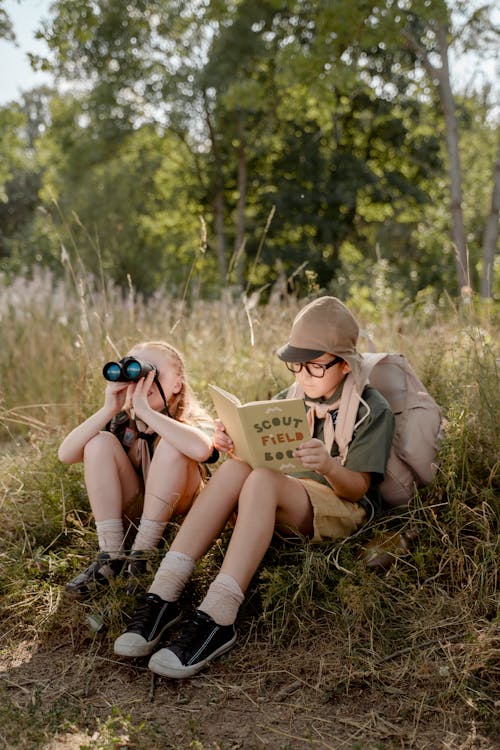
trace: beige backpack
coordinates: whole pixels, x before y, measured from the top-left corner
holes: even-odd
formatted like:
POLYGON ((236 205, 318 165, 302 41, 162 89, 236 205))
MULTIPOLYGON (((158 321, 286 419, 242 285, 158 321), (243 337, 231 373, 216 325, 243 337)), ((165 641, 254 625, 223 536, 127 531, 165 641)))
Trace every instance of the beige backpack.
MULTIPOLYGON (((364 382, 368 383, 378 390, 388 402, 395 416, 395 431, 388 461, 384 480, 380 486, 383 499, 386 505, 391 507, 408 505, 415 493, 415 489, 431 483, 437 471, 436 456, 442 431, 442 421, 441 410, 426 389, 405 357, 399 354, 381 353, 362 353, 364 382)), ((338 445, 341 462, 345 462, 349 446, 356 426, 356 418, 362 398, 353 377, 350 373, 346 379, 340 401, 335 428, 335 441, 338 445)), ((291 388, 296 392, 296 384, 291 388)))

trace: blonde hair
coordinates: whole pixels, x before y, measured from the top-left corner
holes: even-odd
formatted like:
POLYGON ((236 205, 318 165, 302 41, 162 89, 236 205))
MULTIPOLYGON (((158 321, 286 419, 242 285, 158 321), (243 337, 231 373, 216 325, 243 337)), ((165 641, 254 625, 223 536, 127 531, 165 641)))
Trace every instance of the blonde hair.
POLYGON ((165 341, 159 340, 140 342, 132 347, 132 351, 139 351, 147 349, 152 349, 157 351, 164 355, 164 359, 174 366, 181 380, 182 385, 179 393, 173 395, 168 404, 170 416, 178 421, 191 424, 200 420, 208 420, 213 421, 207 410, 202 405, 193 391, 187 380, 185 364, 183 357, 177 349, 165 341))

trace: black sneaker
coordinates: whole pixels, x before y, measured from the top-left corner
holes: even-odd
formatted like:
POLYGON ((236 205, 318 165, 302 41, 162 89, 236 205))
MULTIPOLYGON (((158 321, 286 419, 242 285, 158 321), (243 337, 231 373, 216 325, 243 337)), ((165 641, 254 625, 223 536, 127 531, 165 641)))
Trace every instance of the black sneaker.
POLYGON ((197 609, 183 628, 179 636, 170 644, 166 647, 153 654, 147 666, 155 673, 172 678, 184 678, 191 677, 203 668, 208 662, 227 651, 234 645, 237 636, 234 624, 227 626, 219 626, 209 615, 197 609))
POLYGON ((146 574, 149 573, 147 552, 139 550, 135 550, 130 553, 125 573, 128 580, 126 590, 127 595, 135 595, 146 588, 145 584, 146 574))
POLYGON ((75 598, 84 598, 88 596, 94 588, 109 585, 110 580, 118 575, 122 572, 125 562, 125 558, 111 558, 109 554, 105 552, 99 552, 95 561, 81 573, 65 585, 65 593, 75 598))
POLYGON ((181 611, 178 602, 167 602, 151 592, 142 597, 141 602, 133 614, 125 632, 117 638, 114 644, 114 653, 120 656, 131 657, 148 656, 152 654, 166 629, 176 623, 181 618, 181 611))

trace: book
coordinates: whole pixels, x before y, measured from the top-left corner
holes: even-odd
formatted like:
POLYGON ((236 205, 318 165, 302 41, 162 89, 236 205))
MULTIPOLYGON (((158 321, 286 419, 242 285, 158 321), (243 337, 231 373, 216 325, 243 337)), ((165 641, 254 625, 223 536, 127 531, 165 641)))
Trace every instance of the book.
POLYGON ((305 405, 302 398, 279 399, 249 402, 244 404, 234 395, 215 385, 209 384, 208 388, 219 418, 223 423, 235 446, 234 455, 249 464, 252 468, 263 467, 274 469, 287 474, 304 470, 303 464, 292 456, 292 451, 311 436, 307 421, 305 405))

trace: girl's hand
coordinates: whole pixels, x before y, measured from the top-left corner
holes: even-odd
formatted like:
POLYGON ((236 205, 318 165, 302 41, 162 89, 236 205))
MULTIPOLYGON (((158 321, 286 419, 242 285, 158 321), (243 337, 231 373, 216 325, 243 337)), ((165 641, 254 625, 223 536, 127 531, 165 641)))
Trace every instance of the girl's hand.
POLYGON ((146 377, 142 378, 136 383, 131 385, 131 394, 132 404, 135 414, 141 419, 147 423, 147 416, 150 412, 152 408, 149 402, 148 398, 152 393, 152 388, 155 375, 155 371, 150 371, 146 377))
POLYGON ((127 382, 108 382, 105 389, 104 402, 105 407, 107 408, 115 414, 121 411, 125 406, 129 385, 127 382))
POLYGON ((226 431, 224 424, 219 420, 215 420, 215 430, 213 442, 215 448, 221 452, 232 453, 234 449, 234 444, 232 440, 226 431))
POLYGON ((306 469, 318 472, 326 475, 331 467, 332 458, 323 442, 317 438, 312 438, 299 446, 293 453, 294 457, 299 459, 306 469))

